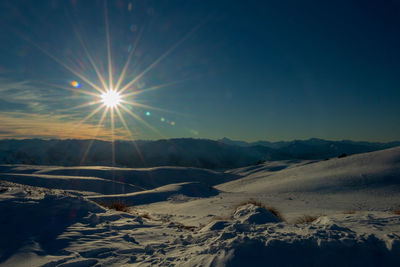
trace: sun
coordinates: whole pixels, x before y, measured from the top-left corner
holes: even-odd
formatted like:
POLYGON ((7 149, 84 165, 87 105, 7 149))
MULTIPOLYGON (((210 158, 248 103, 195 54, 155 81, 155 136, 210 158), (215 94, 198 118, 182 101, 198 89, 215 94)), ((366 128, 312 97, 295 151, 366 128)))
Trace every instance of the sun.
POLYGON ((110 89, 105 92, 102 93, 101 96, 100 96, 103 103, 106 107, 112 108, 118 106, 121 102, 121 97, 120 93, 115 90, 110 89))
MULTIPOLYGON (((112 165, 115 166, 115 156, 114 145, 116 129, 121 128, 121 124, 116 128, 116 122, 115 118, 117 117, 131 139, 135 138, 127 122, 124 117, 126 114, 156 133, 159 136, 165 139, 164 135, 149 123, 138 113, 146 109, 143 113, 146 117, 151 116, 149 109, 159 110, 165 112, 172 112, 167 110, 158 108, 139 102, 136 96, 186 81, 188 78, 144 88, 138 85, 139 81, 147 74, 154 69, 157 65, 177 48, 197 27, 194 28, 185 35, 144 69, 133 76, 132 73, 127 72, 138 43, 142 35, 141 30, 133 43, 125 62, 119 75, 116 78, 114 75, 116 71, 113 68, 107 12, 107 6, 105 3, 104 8, 106 36, 107 58, 108 72, 95 62, 98 61, 92 56, 81 35, 78 30, 74 31, 83 48, 87 61, 91 65, 83 67, 92 69, 98 78, 97 82, 91 79, 83 72, 76 71, 75 67, 64 62, 59 58, 37 44, 33 43, 37 48, 54 60, 66 69, 79 78, 79 81, 74 80, 70 82, 68 87, 53 84, 53 86, 89 96, 93 97, 92 100, 70 108, 73 109, 89 107, 94 107, 90 113, 78 123, 78 126, 92 119, 95 115, 101 113, 100 118, 94 129, 96 138, 100 128, 105 126, 108 117, 111 126, 110 136, 112 148, 112 165)), ((161 121, 173 126, 175 126, 175 122, 166 119, 162 116, 161 121)), ((91 145, 89 145, 80 163, 82 163, 86 160, 86 156, 90 149, 91 145)))

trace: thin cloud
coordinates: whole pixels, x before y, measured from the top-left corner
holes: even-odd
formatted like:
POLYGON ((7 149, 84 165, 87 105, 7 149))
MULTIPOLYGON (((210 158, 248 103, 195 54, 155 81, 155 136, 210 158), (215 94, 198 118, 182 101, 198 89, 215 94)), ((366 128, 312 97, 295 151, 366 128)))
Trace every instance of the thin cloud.
POLYGON ((46 109, 46 108, 51 101, 55 102, 54 101, 49 93, 47 88, 43 87, 36 86, 30 81, 14 81, 10 79, 0 78, 0 102, 8 104, 2 106, 2 110, 13 111, 21 111, 40 112, 46 109))
MULTIPOLYGON (((49 139, 53 138, 62 139, 95 139, 111 140, 111 122, 109 117, 107 116, 100 127, 97 127, 100 119, 100 112, 86 120, 84 119, 94 111, 96 106, 86 106, 82 108, 76 108, 82 105, 89 102, 91 96, 74 95, 70 91, 27 80, 23 81, 15 81, 0 76, 0 139, 9 138, 21 139, 26 138, 40 138, 49 139)), ((128 139, 137 138, 141 135, 137 128, 128 132, 119 122, 115 124, 114 135, 114 139, 128 139)))
MULTIPOLYGON (((80 125, 78 121, 67 120, 66 116, 58 116, 38 114, 31 114, 16 112, 10 112, 8 113, 0 113, 0 119, 1 123, 0 136, 1 139, 10 138, 17 139, 32 138, 55 139, 96 139, 111 140, 111 131, 101 126, 97 128, 97 125, 85 123, 80 125)), ((130 136, 128 132, 121 128, 116 128, 114 132, 115 139, 124 140, 130 136)))

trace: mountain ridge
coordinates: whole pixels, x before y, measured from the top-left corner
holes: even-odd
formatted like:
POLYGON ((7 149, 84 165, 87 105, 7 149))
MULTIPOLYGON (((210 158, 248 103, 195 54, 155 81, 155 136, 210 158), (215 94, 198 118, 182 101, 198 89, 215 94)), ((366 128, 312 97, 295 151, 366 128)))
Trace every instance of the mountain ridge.
POLYGON ((11 139, 0 140, 0 163, 5 164, 61 165, 68 166, 102 165, 109 166, 134 167, 175 166, 197 167, 211 169, 219 169, 236 168, 255 164, 265 161, 306 159, 307 160, 321 160, 334 157, 375 151, 392 147, 400 146, 400 142, 381 143, 377 142, 359 142, 346 140, 340 141, 332 141, 314 138, 306 140, 283 141, 277 142, 261 141, 250 143, 242 141, 235 141, 225 138, 219 140, 184 138, 171 139, 127 141, 115 141, 114 145, 115 151, 115 158, 113 159, 111 142, 100 140, 81 140, 75 139, 59 140, 25 139, 21 140, 11 139))

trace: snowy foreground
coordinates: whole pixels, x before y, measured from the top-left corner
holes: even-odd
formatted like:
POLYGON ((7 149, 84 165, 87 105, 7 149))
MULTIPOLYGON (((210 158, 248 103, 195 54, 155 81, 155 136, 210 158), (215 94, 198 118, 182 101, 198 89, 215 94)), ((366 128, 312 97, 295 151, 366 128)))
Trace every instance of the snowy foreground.
POLYGON ((400 147, 380 151, 321 161, 282 161, 221 172, 192 168, 166 167, 146 169, 133 169, 98 167, 73 167, 10 165, 0 166, 0 266, 119 266, 123 265, 142 266, 154 265, 159 266, 400 266, 400 147), (111 203, 125 203, 128 207, 127 213, 106 208, 111 203), (269 211, 273 206, 281 215, 269 211))

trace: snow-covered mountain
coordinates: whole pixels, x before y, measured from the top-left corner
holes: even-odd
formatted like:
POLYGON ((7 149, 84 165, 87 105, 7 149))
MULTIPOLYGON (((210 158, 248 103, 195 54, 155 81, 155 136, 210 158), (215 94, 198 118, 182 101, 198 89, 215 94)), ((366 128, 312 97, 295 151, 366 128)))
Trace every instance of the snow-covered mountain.
MULTIPOLYGON (((264 147, 253 147, 249 148, 227 145, 223 143, 215 141, 203 139, 168 139, 170 140, 146 141, 129 142, 127 141, 119 141, 115 142, 115 160, 116 166, 133 167, 176 166, 188 166, 215 169, 245 166, 257 163, 260 159, 271 158, 280 158, 279 151, 264 147)), ((53 165, 75 166, 80 165, 112 165, 112 147, 110 142, 95 140, 42 140, 33 139, 29 140, 0 140, 0 162, 12 164, 30 164, 53 165)))
MULTIPOLYGON (((377 143, 342 141, 329 141, 318 139, 312 139, 303 141, 281 142, 263 142, 249 143, 232 141, 226 138, 219 141, 200 139, 181 138, 183 139, 174 139, 151 141, 138 141, 134 142, 122 141, 115 142, 115 166, 132 167, 177 166, 187 166, 212 169, 221 169, 236 168, 251 165, 265 161, 270 161, 296 159, 322 159, 336 157, 342 154, 348 155, 374 151, 400 145, 400 143, 377 143)), ((95 140, 46 140, 31 139, 27 140, 0 140, 0 163, 15 164, 58 165, 67 166, 90 165, 112 166, 112 147, 110 142, 95 140)))
POLYGON ((226 144, 244 147, 248 147, 261 146, 276 149, 294 158, 303 159, 318 159, 334 157, 342 153, 351 154, 370 152, 393 147, 400 146, 400 142, 391 142, 383 143, 375 142, 353 141, 349 140, 335 141, 313 138, 306 140, 282 141, 272 142, 266 141, 248 142, 232 140, 228 138, 223 138, 218 141, 226 144))

